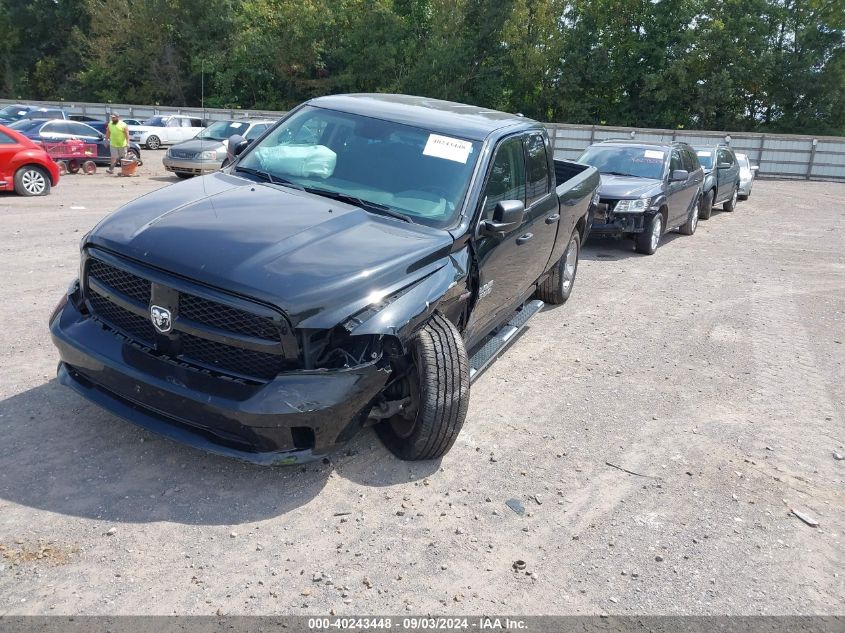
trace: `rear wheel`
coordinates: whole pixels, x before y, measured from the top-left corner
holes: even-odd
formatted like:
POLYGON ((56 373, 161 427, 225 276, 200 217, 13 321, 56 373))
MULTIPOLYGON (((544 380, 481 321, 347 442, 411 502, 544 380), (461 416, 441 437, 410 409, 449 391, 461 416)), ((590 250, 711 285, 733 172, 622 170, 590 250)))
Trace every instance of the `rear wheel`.
POLYGON ((567 248, 560 260, 556 263, 551 274, 537 287, 536 297, 545 303, 556 305, 565 303, 571 294, 574 285, 580 253, 580 234, 576 229, 570 238, 567 248))
POLYGON ((50 178, 46 171, 40 167, 31 165, 20 168, 16 173, 14 178, 15 190, 19 195, 26 196, 39 196, 49 194, 51 187, 50 178))
POLYGON ((161 143, 160 138, 154 135, 150 135, 147 139, 146 143, 146 147, 151 150, 155 150, 161 147, 161 143))
POLYGON ((701 199, 699 206, 699 218, 703 220, 707 220, 711 218, 714 196, 714 192, 711 190, 706 192, 701 199))
POLYGON ((379 424, 375 428, 382 441, 390 451, 402 460, 427 460, 442 457, 451 449, 464 423, 469 403, 469 363, 460 333, 452 323, 440 315, 435 315, 417 334, 412 343, 412 367, 406 378, 411 402, 402 412, 379 424))
POLYGON ((731 198, 723 204, 723 208, 725 212, 732 212, 735 210, 738 198, 738 187, 735 187, 731 198))
POLYGON ((635 250, 640 253, 649 255, 654 254, 657 249, 659 242, 663 232, 663 217, 661 213, 657 213, 650 218, 645 224, 643 232, 636 235, 635 240, 635 250))

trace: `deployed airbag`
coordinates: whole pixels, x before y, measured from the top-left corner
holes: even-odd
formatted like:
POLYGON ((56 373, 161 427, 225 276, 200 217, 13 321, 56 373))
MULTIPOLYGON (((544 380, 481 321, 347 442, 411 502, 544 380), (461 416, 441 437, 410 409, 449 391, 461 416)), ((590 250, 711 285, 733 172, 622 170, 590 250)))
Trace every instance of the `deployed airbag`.
POLYGON ((328 178, 333 174, 336 164, 337 156, 335 152, 323 145, 279 145, 274 147, 260 147, 255 152, 263 170, 273 173, 284 174, 294 176, 328 178))

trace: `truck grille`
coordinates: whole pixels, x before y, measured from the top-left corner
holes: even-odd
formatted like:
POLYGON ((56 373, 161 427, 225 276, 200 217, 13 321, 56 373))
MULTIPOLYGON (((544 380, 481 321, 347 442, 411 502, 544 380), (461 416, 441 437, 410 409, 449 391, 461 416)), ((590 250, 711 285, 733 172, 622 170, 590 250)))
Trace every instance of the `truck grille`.
POLYGON ((159 334, 153 326, 149 313, 156 282, 92 256, 88 259, 86 296, 94 317, 109 328, 161 354, 175 356, 181 361, 230 376, 260 381, 269 381, 280 372, 294 367, 295 360, 284 355, 283 337, 290 334, 286 322, 280 315, 276 318, 267 315, 268 310, 257 305, 255 312, 249 310, 249 301, 241 309, 197 294, 182 292, 167 285, 157 284, 158 296, 174 297, 167 306, 173 316, 173 331, 166 335, 159 334), (256 346, 266 351, 257 351, 256 346))
POLYGON ((192 159, 196 157, 196 152, 191 151, 177 150, 171 149, 170 152, 172 158, 181 159, 192 159))

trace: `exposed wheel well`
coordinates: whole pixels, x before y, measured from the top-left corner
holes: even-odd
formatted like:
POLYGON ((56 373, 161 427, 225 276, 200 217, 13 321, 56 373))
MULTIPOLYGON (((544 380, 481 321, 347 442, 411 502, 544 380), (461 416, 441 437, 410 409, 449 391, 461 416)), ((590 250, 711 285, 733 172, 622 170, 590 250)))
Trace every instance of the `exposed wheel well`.
POLYGON ((665 204, 660 207, 659 212, 662 216, 663 220, 663 224, 664 230, 665 232, 668 221, 668 208, 665 204))
POLYGON ((586 222, 587 224, 586 216, 582 216, 576 223, 576 229, 579 233, 582 243, 585 235, 586 227, 586 222))

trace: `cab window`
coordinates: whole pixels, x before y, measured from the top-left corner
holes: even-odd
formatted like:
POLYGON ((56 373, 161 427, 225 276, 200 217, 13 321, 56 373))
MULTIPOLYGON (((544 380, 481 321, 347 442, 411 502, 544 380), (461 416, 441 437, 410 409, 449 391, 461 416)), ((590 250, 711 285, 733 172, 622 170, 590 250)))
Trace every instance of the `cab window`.
POLYGON ((718 156, 717 163, 728 163, 732 165, 736 162, 733 159, 732 153, 729 151, 721 148, 718 152, 718 156))
POLYGON ((491 219, 497 203, 504 200, 516 200, 525 201, 526 191, 526 178, 522 142, 521 138, 512 138, 502 142, 497 150, 490 172, 482 199, 483 203, 482 219, 491 219))
POLYGON ((539 199, 544 197, 549 191, 550 183, 548 159, 543 135, 539 133, 531 133, 525 137, 525 149, 527 172, 527 197, 526 206, 529 206, 539 199))

